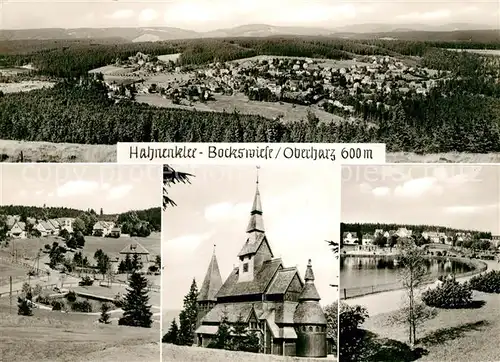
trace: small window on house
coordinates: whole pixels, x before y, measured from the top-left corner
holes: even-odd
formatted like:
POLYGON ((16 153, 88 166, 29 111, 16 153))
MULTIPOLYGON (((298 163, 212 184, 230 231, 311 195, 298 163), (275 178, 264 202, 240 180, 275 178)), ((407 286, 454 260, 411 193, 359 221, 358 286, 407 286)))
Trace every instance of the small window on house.
POLYGON ((248 272, 248 263, 244 263, 243 266, 243 272, 248 272))

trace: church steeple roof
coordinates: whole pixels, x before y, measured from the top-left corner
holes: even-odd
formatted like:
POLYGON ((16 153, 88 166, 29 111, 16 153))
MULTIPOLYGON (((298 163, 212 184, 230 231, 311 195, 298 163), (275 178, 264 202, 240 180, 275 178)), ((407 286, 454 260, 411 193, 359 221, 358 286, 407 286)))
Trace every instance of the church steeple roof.
POLYGON ((216 301, 215 297, 222 285, 222 280, 215 252, 215 244, 214 249, 210 263, 204 280, 197 298, 198 301, 216 301))
MULTIPOLYGON (((259 189, 259 182, 258 175, 257 173, 256 186, 256 191, 254 197, 252 208, 250 215, 250 218, 247 229, 247 233, 255 232, 255 231, 263 233, 265 232, 262 214, 263 214, 261 201, 259 189)), ((257 166, 257 171, 259 168, 257 166)))
POLYGON ((301 324, 313 324, 326 325, 327 323, 326 317, 319 303, 320 297, 316 289, 314 282, 314 274, 312 270, 311 260, 309 259, 305 275, 305 284, 299 298, 299 303, 294 313, 294 323, 301 324))
POLYGON ((313 301, 318 301, 321 299, 317 290, 314 283, 315 277, 314 279, 314 274, 312 268, 311 259, 309 259, 305 274, 304 281, 305 279, 305 284, 303 289, 299 297, 299 300, 308 301, 306 300, 313 301))

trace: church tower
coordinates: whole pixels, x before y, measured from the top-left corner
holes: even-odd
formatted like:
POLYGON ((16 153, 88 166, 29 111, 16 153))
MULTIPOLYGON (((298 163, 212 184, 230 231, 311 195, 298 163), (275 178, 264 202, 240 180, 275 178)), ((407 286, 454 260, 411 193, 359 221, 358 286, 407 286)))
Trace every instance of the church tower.
POLYGON ((294 322, 296 326, 297 335, 296 354, 299 357, 327 357, 327 345, 326 330, 327 322, 325 314, 319 303, 320 297, 314 283, 314 274, 312 268, 311 260, 309 259, 305 275, 305 285, 299 297, 299 303, 294 314, 294 322))
POLYGON ((249 282, 254 280, 255 275, 260 269, 264 262, 273 258, 273 255, 266 237, 264 227, 262 206, 259 188, 259 179, 257 173, 256 188, 250 218, 246 231, 247 235, 247 241, 238 255, 239 261, 238 282, 249 282))
POLYGON ((222 285, 222 280, 215 252, 215 245, 210 263, 202 285, 197 298, 198 307, 197 326, 199 326, 203 317, 214 307, 216 303, 216 299, 215 297, 222 285))

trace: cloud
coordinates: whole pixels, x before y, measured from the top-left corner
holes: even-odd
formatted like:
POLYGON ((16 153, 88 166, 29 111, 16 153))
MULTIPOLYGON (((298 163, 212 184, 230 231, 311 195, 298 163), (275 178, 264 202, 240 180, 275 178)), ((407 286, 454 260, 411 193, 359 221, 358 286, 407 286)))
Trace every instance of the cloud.
POLYGON ((238 220, 244 217, 248 216, 251 210, 251 203, 236 203, 224 202, 211 205, 205 208, 204 216, 206 220, 212 222, 216 222, 232 220, 238 220))
POLYGON ((426 12, 414 12, 407 14, 403 14, 395 17, 400 20, 411 21, 421 21, 440 20, 448 18, 451 16, 451 11, 447 9, 443 9, 439 10, 426 12))
POLYGON ((394 195, 400 197, 405 197, 414 198, 422 196, 427 193, 431 192, 437 195, 443 193, 443 187, 438 184, 437 178, 433 177, 424 177, 407 181, 400 185, 396 187, 394 191, 394 195))
POLYGON ((74 196, 78 195, 89 194, 96 191, 99 187, 99 183, 94 181, 75 180, 77 181, 69 181, 57 188, 56 192, 57 196, 62 197, 74 196))
POLYGON ((458 205, 446 207, 444 209, 445 212, 455 214, 474 214, 489 211, 489 209, 493 208, 497 208, 500 206, 497 204, 490 204, 488 205, 458 205))
POLYGON ((390 188, 386 187, 377 187, 372 190, 371 191, 374 196, 385 196, 390 194, 390 188))
POLYGON ((158 19, 158 14, 155 10, 148 8, 143 10, 142 10, 139 16, 139 20, 141 21, 148 22, 156 19, 157 17, 158 19))
POLYGON ((181 236, 165 241, 163 245, 165 249, 175 249, 176 254, 178 251, 180 256, 182 252, 191 252, 197 249, 200 244, 205 241, 212 237, 212 233, 205 233, 201 234, 189 234, 181 236))
POLYGON ((116 11, 108 17, 116 19, 127 19, 132 18, 135 14, 133 10, 127 9, 123 9, 121 10, 116 11))
POLYGON ((123 197, 129 193, 133 188, 133 186, 129 184, 125 184, 127 185, 122 185, 114 187, 113 187, 109 190, 108 197, 107 195, 108 200, 117 199, 119 199, 123 197))

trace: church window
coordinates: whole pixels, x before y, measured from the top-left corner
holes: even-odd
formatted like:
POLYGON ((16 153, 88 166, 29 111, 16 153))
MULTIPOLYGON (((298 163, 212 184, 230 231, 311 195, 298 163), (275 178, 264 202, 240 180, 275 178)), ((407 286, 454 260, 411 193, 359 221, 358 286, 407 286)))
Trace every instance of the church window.
POLYGON ((248 272, 248 263, 244 263, 243 266, 243 272, 248 272))
POLYGON ((309 326, 309 332, 313 332, 313 327, 311 326, 309 326))
POLYGON ((319 332, 320 331, 318 326, 316 326, 316 332, 319 332))

